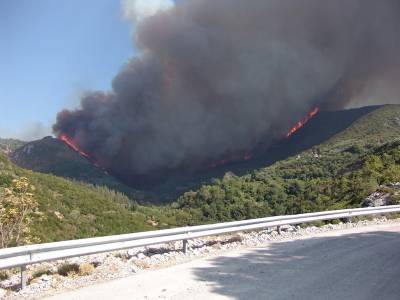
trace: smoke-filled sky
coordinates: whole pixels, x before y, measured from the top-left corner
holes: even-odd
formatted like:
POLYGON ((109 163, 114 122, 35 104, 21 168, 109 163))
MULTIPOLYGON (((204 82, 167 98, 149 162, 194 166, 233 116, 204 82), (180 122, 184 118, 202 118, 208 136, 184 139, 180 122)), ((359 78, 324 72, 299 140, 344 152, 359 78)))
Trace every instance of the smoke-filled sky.
POLYGON ((119 176, 134 179, 143 176, 155 177, 176 170, 201 168, 208 164, 225 158, 244 156, 259 145, 272 143, 283 136, 294 122, 316 106, 326 109, 340 109, 348 106, 387 101, 397 103, 397 80, 400 74, 400 4, 398 0, 349 0, 337 1, 303 0, 219 0, 187 0, 177 4, 167 0, 127 0, 123 2, 124 15, 134 26, 133 39, 140 54, 128 61, 112 80, 112 89, 89 92, 82 97, 80 106, 74 110, 65 110, 60 113, 54 128, 56 134, 65 134, 99 163, 119 176))

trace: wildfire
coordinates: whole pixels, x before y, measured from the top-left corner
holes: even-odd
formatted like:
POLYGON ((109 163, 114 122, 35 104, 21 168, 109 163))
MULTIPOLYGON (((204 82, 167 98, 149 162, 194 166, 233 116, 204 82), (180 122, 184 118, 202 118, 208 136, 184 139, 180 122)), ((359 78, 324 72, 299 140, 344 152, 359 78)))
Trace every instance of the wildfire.
POLYGON ((244 157, 243 158, 244 161, 248 161, 252 159, 252 155, 250 153, 246 153, 244 157))
POLYGON ((64 134, 59 136, 59 139, 65 143, 72 149, 77 152, 81 155, 86 158, 90 158, 90 156, 85 152, 80 149, 79 148, 74 142, 73 140, 66 135, 65 136, 64 134))
POLYGON ((217 161, 216 161, 208 166, 210 169, 225 165, 229 163, 236 162, 244 161, 248 161, 252 159, 252 155, 250 153, 246 153, 242 156, 231 156, 228 158, 217 161))
POLYGON ((293 126, 287 134, 286 137, 288 138, 298 131, 300 129, 306 124, 315 116, 319 113, 320 110, 319 107, 315 107, 301 120, 296 123, 295 126, 293 126))
POLYGON ((222 159, 224 160, 217 161, 213 163, 210 166, 209 164, 209 168, 214 168, 228 164, 231 161, 228 159, 222 159))

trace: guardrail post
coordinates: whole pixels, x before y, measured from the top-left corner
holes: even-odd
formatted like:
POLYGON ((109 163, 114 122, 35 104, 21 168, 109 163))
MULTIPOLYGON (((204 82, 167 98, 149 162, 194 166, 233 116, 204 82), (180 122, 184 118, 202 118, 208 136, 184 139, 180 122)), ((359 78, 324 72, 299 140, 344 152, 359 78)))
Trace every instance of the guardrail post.
POLYGON ((282 233, 281 226, 277 226, 277 231, 280 236, 282 233))
POLYGON ((187 253, 188 249, 188 240, 184 239, 183 242, 183 252, 186 253, 187 253))
POLYGON ((352 222, 352 214, 350 211, 349 216, 350 217, 346 218, 346 223, 347 223, 351 224, 352 222))
POLYGON ((25 266, 21 266, 21 289, 22 289, 26 288, 27 284, 27 278, 28 280, 27 275, 26 266, 24 265, 25 266))

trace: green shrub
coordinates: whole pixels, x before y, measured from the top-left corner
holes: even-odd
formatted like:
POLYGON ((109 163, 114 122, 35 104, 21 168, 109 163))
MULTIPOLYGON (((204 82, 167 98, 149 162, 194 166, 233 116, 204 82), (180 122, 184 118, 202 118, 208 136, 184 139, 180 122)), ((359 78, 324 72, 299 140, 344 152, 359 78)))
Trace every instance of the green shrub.
POLYGON ((52 273, 52 272, 49 268, 43 267, 41 267, 33 271, 32 276, 32 278, 37 278, 42 276, 43 275, 51 275, 52 273))
POLYGON ((0 281, 9 279, 10 275, 8 271, 6 270, 0 270, 0 281))
POLYGON ((59 275, 67 277, 68 276, 72 276, 78 274, 79 274, 79 265, 74 263, 73 264, 65 263, 63 265, 59 266, 57 272, 59 275))

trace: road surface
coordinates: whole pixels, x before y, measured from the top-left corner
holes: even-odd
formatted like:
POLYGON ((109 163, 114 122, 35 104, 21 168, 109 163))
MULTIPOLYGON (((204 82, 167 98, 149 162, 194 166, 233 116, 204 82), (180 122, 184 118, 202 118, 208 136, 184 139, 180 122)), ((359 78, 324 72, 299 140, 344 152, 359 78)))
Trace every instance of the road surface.
POLYGON ((91 286, 51 297, 47 300, 60 300, 143 299, 243 299, 247 300, 260 299, 351 299, 355 300, 400 299, 400 225, 391 224, 329 233, 297 241, 269 243, 266 247, 234 252, 223 256, 201 259, 165 269, 143 272, 131 277, 91 286))

